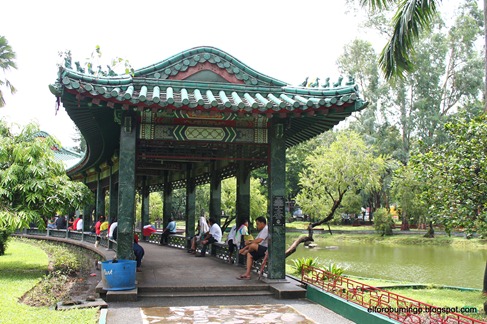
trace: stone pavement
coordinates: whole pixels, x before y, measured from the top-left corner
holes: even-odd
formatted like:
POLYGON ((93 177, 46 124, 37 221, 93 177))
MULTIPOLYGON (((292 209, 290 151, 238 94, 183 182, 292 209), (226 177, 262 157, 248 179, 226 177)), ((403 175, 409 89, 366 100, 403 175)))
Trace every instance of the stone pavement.
POLYGON ((261 292, 269 288, 269 284, 257 279, 257 274, 253 274, 252 280, 237 280, 236 277, 244 272, 243 266, 232 265, 213 257, 197 258, 181 249, 140 242, 146 252, 142 263, 142 272, 137 272, 137 282, 138 296, 135 302, 108 302, 106 317, 102 316, 99 323, 105 322, 109 324, 128 323, 132 324, 145 323, 304 323, 352 323, 352 322, 329 310, 304 298, 300 299, 276 299, 273 294, 261 292))

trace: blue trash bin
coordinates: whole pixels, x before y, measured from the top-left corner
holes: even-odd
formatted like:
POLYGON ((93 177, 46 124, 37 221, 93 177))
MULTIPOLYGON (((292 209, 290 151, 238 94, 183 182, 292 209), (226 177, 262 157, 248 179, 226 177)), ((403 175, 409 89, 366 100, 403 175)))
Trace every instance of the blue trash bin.
POLYGON ((110 260, 102 262, 101 272, 102 276, 102 282, 104 290, 128 290, 135 289, 136 273, 136 260, 125 260, 117 260, 114 264, 113 260, 110 260))

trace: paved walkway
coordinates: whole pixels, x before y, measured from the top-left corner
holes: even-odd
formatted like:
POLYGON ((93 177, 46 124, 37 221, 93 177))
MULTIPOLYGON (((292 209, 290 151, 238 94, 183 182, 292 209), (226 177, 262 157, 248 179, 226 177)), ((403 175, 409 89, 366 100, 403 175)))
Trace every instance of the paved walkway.
POLYGON ((331 323, 353 323, 348 320, 325 308, 306 299, 295 300, 277 299, 271 295, 263 296, 245 296, 243 292, 238 294, 239 286, 253 286, 256 290, 260 287, 267 287, 266 283, 258 280, 256 274, 248 281, 237 280, 236 277, 244 272, 243 267, 229 264, 213 257, 196 258, 184 250, 142 242, 145 254, 142 264, 142 272, 137 272, 137 287, 146 293, 141 294, 136 302, 109 302, 106 320, 107 324, 124 323, 194 323, 331 323), (198 286, 202 293, 197 296, 171 293, 176 288, 186 287, 189 291, 198 286), (229 292, 229 296, 211 296, 211 290, 215 287, 222 287, 229 292), (155 290, 160 288, 168 293, 166 296, 150 295, 151 288, 155 290))

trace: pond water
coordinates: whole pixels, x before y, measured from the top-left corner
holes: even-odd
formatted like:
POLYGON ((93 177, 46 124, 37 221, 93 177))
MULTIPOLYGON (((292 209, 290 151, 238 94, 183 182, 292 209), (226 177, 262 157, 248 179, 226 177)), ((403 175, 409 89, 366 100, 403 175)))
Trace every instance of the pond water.
POLYGON ((470 250, 466 248, 461 248, 445 246, 389 246, 381 244, 369 245, 362 243, 337 242, 335 246, 318 246, 314 248, 306 248, 301 244, 295 253, 289 257, 287 263, 292 264, 291 260, 303 257, 318 257, 319 261, 326 264, 332 262, 345 268, 345 274, 356 276, 403 281, 414 283, 434 284, 475 288, 482 288, 483 278, 487 257, 487 250, 470 250))

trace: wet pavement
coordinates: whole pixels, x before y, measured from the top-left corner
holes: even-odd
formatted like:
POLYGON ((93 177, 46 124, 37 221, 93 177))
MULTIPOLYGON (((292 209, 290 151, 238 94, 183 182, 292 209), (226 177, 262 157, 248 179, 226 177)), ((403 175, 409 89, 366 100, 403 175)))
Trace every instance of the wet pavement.
POLYGON ((235 279, 245 271, 242 266, 232 265, 214 257, 197 258, 181 249, 141 242, 145 255, 141 265, 142 272, 137 273, 138 298, 136 302, 109 302, 106 318, 108 324, 128 323, 132 324, 167 323, 354 323, 322 306, 305 299, 277 299, 271 294, 264 295, 257 292, 268 289, 269 284, 257 279, 257 274, 252 273, 252 279, 243 281, 235 279), (256 295, 247 295, 249 290, 256 291, 256 295))

